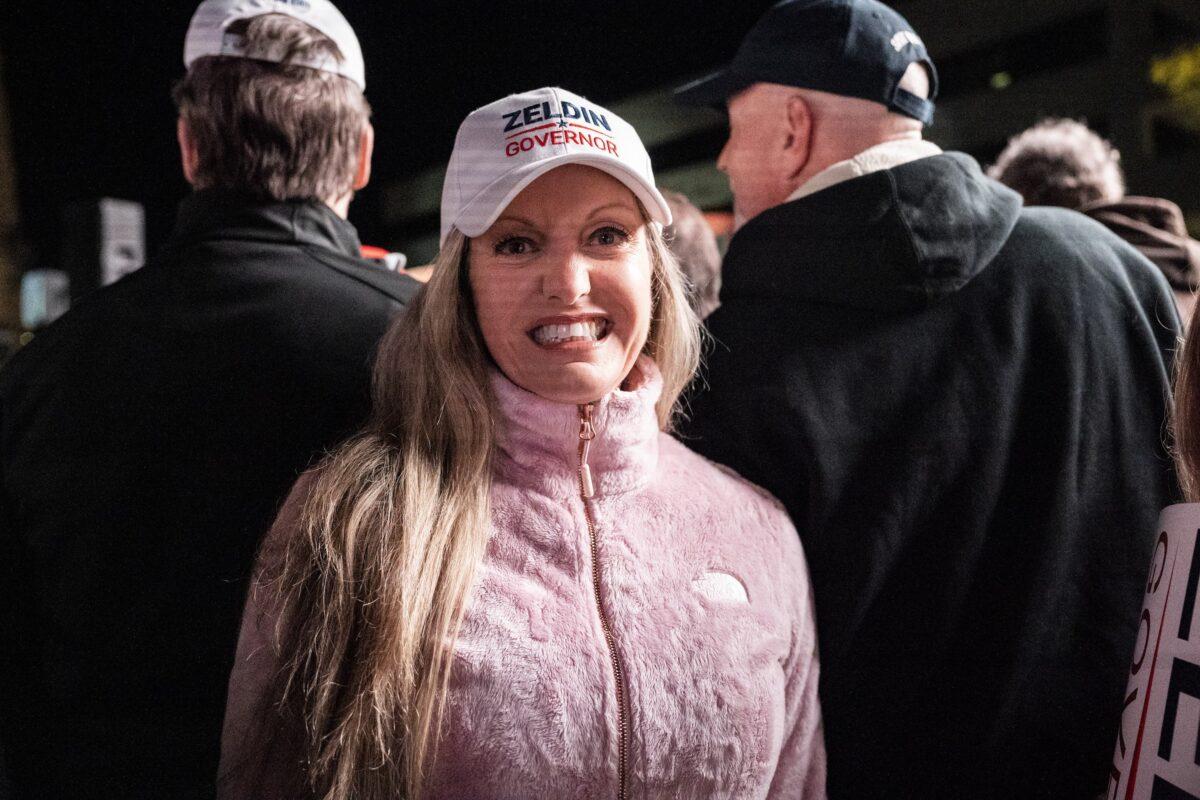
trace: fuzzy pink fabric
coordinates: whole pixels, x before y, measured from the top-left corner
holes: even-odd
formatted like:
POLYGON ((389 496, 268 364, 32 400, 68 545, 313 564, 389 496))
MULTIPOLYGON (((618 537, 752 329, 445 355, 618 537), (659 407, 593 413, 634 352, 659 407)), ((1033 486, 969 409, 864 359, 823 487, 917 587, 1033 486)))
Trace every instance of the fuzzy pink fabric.
MULTIPOLYGON (((654 408, 662 382, 651 361, 640 360, 641 386, 612 394, 596 406, 596 436, 589 459, 597 492, 590 502, 597 528, 601 583, 629 693, 629 798, 824 798, 825 756, 817 696, 818 662, 810 585, 799 539, 784 510, 769 495, 700 457, 658 430, 654 408)), ((549 402, 517 387, 497 373, 492 383, 502 417, 497 468, 491 494, 493 529, 455 650, 444 735, 428 788, 430 798, 615 798, 618 794, 616 686, 594 595, 589 535, 577 478, 579 418, 576 407, 549 402)), ((253 696, 262 672, 263 638, 255 607, 248 606, 231 685, 225 739, 235 736, 239 711, 253 696)))

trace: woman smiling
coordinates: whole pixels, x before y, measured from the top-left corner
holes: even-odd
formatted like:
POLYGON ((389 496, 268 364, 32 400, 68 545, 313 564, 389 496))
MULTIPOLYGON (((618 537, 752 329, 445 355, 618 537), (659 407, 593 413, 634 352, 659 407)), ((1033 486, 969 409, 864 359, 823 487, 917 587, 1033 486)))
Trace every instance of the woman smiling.
POLYGON ((785 513, 769 496, 687 450, 666 434, 698 362, 699 332, 680 275, 660 235, 671 214, 655 186, 646 150, 631 127, 614 114, 564 90, 548 88, 506 98, 470 113, 460 129, 443 190, 441 251, 423 294, 382 343, 377 362, 374 414, 369 428, 300 480, 262 548, 231 680, 222 756, 222 797, 352 798, 823 797, 825 773, 811 592, 799 540, 785 513))

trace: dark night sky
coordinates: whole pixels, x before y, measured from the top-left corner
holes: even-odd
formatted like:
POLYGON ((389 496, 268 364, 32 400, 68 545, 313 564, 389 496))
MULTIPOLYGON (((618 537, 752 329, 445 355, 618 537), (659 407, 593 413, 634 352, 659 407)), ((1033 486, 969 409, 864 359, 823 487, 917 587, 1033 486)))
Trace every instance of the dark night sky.
MULTIPOLYGON (((659 4, 629 0, 601 2, 395 2, 342 0, 337 3, 360 36, 367 64, 368 97, 374 106, 377 137, 374 181, 355 202, 350 215, 366 241, 383 242, 378 220, 381 185, 447 158, 458 123, 468 111, 507 93, 555 83, 604 103, 701 73, 730 59, 741 37, 771 0, 689 0, 659 4)), ((18 173, 23 237, 33 248, 30 266, 57 267, 57 242, 64 202, 109 195, 145 203, 150 244, 155 247, 169 229, 176 202, 188 191, 178 168, 170 87, 180 76, 183 35, 195 3, 157 0, 48 3, 6 0, 0 3, 0 58, 9 99, 18 173)))

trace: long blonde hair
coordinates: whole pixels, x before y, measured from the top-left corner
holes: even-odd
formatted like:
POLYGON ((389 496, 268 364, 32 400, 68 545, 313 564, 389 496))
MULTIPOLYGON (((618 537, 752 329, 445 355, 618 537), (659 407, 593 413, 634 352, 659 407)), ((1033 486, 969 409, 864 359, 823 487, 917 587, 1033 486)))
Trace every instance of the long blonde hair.
MULTIPOLYGON (((418 799, 436 751, 447 691, 453 643, 461 624, 465 602, 486 547, 496 415, 488 377, 489 358, 475 316, 467 274, 467 239, 454 230, 438 255, 430 282, 381 343, 374 374, 374 410, 367 429, 324 461, 301 516, 298 530, 281 543, 278 558, 263 552, 261 581, 278 588, 276 641, 285 663, 271 695, 272 712, 303 726, 303 742, 297 742, 310 793, 324 800, 418 799)), ((677 266, 655 225, 643 226, 652 267, 653 316, 645 350, 658 364, 665 385, 656 409, 661 428, 669 430, 681 394, 698 367, 701 335, 677 266)))
POLYGON ((1188 502, 1200 502, 1200 305, 1198 305, 1192 317, 1186 338, 1177 350, 1171 424, 1172 450, 1184 499, 1188 502))

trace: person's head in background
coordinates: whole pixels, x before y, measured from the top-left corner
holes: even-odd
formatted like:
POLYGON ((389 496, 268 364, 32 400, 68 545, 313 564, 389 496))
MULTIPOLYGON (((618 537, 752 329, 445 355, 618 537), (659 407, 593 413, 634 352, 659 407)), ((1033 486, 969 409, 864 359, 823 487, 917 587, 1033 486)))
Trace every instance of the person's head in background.
POLYGON ((1056 206, 1079 210, 1093 203, 1118 201, 1125 195, 1125 177, 1120 164, 1120 154, 1110 143, 1081 123, 1072 119, 1045 119, 1011 138, 987 174, 1023 195, 1026 205, 1056 206))
POLYGON ((895 141, 921 140, 924 126, 932 120, 937 87, 936 72, 922 42, 905 19, 877 0, 787 0, 772 7, 747 35, 730 67, 676 92, 681 102, 703 105, 723 104, 728 112, 730 135, 716 166, 727 174, 734 197, 734 231, 762 212, 793 199, 792 195, 817 175, 876 146, 895 141))
POLYGON ((670 250, 680 265, 688 283, 688 294, 689 300, 699 319, 703 320, 719 307, 719 295, 721 283, 721 256, 715 234, 701 211, 682 194, 664 189, 662 193, 671 209, 672 223, 663 232, 670 250))
POLYGON ((1200 284, 1200 244, 1189 237, 1181 209, 1170 200, 1126 195, 1126 184, 1118 150, 1081 122, 1051 117, 1012 137, 987 174, 1021 194, 1027 205, 1059 206, 1082 212, 1103 224, 1138 250, 1160 269, 1173 291, 1182 321, 1188 327, 1196 305, 1196 291, 1200 284))
POLYGON ((257 6, 225 0, 206 0, 194 15, 185 46, 186 74, 172 92, 179 113, 177 132, 184 175, 195 190, 218 189, 265 201, 318 200, 345 218, 353 193, 368 183, 374 141, 359 44, 350 26, 328 0, 315 0, 302 4, 274 4, 271 13, 254 15, 257 6))

